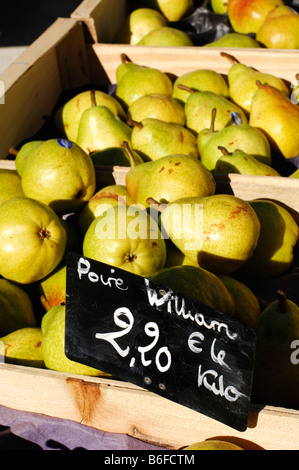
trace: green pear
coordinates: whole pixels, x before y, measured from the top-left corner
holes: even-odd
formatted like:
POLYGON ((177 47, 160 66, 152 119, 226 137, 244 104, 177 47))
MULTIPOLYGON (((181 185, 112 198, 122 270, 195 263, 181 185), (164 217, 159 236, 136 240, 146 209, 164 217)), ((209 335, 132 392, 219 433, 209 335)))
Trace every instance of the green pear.
POLYGON ((180 88, 178 85, 184 85, 190 89, 194 91, 211 91, 222 96, 227 97, 229 96, 229 92, 228 85, 225 78, 219 73, 213 70, 205 69, 192 70, 194 71, 187 72, 179 76, 174 82, 173 87, 172 97, 178 100, 184 105, 189 96, 190 92, 180 88))
POLYGON ((94 106, 84 111, 80 120, 76 142, 86 153, 90 154, 93 152, 108 148, 121 146, 122 140, 130 140, 131 136, 131 128, 108 108, 104 106, 94 106))
POLYGON ((166 26, 167 22, 166 18, 162 14, 156 10, 149 8, 136 8, 126 17, 124 22, 121 27, 116 34, 113 42, 118 43, 135 45, 148 33, 153 30, 163 26, 166 26))
POLYGON ((185 111, 183 105, 175 99, 169 96, 158 94, 151 94, 149 95, 143 96, 132 103, 127 112, 127 119, 139 122, 146 118, 152 118, 167 122, 175 123, 184 126, 186 121, 185 111))
POLYGON ((42 317, 41 328, 43 337, 42 346, 42 352, 46 368, 57 371, 82 375, 99 376, 105 376, 109 375, 101 371, 77 362, 70 360, 65 353, 65 306, 63 305, 53 307, 42 317))
POLYGON ((154 199, 157 203, 166 203, 184 197, 199 197, 211 195, 215 193, 215 183, 211 174, 199 160, 184 154, 172 154, 153 161, 140 164, 136 163, 131 155, 131 168, 126 174, 126 186, 129 193, 136 203, 141 204, 147 208, 150 204, 148 198, 154 199))
POLYGON ((254 371, 252 396, 256 403, 265 404, 274 406, 298 409, 299 403, 298 391, 299 387, 299 376, 298 359, 293 359, 293 342, 298 342, 299 334, 299 307, 287 297, 283 291, 278 291, 276 300, 269 304, 261 313, 255 326, 255 330, 257 338, 255 364, 254 371))
POLYGON ((121 80, 126 73, 130 71, 145 69, 146 67, 142 65, 132 62, 129 57, 126 54, 122 53, 120 55, 121 63, 117 66, 116 71, 116 84, 118 85, 121 80))
POLYGON ((211 0, 211 8, 214 13, 219 14, 223 14, 227 13, 227 6, 228 0, 211 0))
POLYGON ((115 114, 121 118, 125 118, 125 114, 119 102, 112 96, 100 90, 86 90, 76 95, 68 101, 60 108, 57 111, 54 117, 57 127, 63 129, 67 138, 72 141, 76 142, 80 120, 84 111, 93 106, 105 106, 115 114))
POLYGON ((232 113, 237 113, 241 118, 243 123, 248 123, 247 117, 241 108, 223 96, 210 91, 194 91, 183 85, 177 85, 182 89, 189 91, 190 95, 187 99, 185 105, 186 127, 196 134, 210 126, 211 120, 211 114, 214 107, 217 110, 214 123, 214 130, 218 131, 229 125, 233 124, 232 113))
POLYGON ((236 150, 232 153, 229 153, 226 148, 220 146, 219 148, 223 154, 217 161, 215 167, 215 173, 235 173, 247 175, 279 176, 281 175, 273 168, 259 161, 256 158, 249 154, 240 150, 236 150))
POLYGON ((59 263, 63 257, 66 244, 66 232, 59 218, 50 206, 31 198, 23 197, 16 197, 6 201, 1 204, 0 215, 0 274, 5 278, 23 284, 27 284, 38 281, 50 273, 59 263))
POLYGON ((227 274, 218 274, 218 278, 222 281, 230 293, 234 301, 235 307, 235 311, 234 318, 244 324, 253 329, 256 324, 257 320, 261 310, 259 302, 257 298, 250 288, 240 281, 227 274))
POLYGON ((230 293, 220 279, 214 274, 198 266, 184 266, 176 266, 162 269, 149 278, 161 285, 173 289, 185 295, 220 311, 230 316, 234 317, 235 309, 234 301, 230 293))
POLYGON ((153 118, 145 118, 140 122, 128 121, 129 124, 133 126, 131 137, 131 147, 140 154, 143 160, 155 160, 164 156, 174 154, 183 154, 188 155, 198 160, 198 152, 196 136, 187 128, 179 124, 166 122, 153 118))
POLYGON ((31 141, 27 142, 21 146, 20 150, 15 153, 16 157, 15 158, 15 162, 16 170, 21 177, 22 175, 22 171, 24 164, 27 159, 39 146, 39 145, 43 143, 43 141, 39 140, 35 141, 31 141))
POLYGON ((251 111, 251 103, 254 96, 258 89, 257 80, 261 83, 266 83, 280 90, 285 96, 289 96, 289 89, 284 81, 280 78, 271 74, 264 73, 239 62, 236 58, 226 52, 221 52, 220 55, 228 59, 232 65, 231 66, 228 72, 229 94, 230 98, 246 112, 249 114, 251 111))
POLYGON ((187 33, 180 29, 168 26, 164 26, 148 32, 138 43, 137 46, 153 46, 176 47, 192 47, 193 43, 191 39, 187 33))
POLYGON ((294 248, 299 238, 299 229, 297 224, 293 217, 284 207, 273 201, 263 200, 254 200, 249 203, 256 213, 259 219, 261 228, 257 245, 251 257, 239 270, 240 274, 244 276, 257 279, 264 278, 272 278, 280 275, 286 271, 291 265, 293 261, 293 254, 294 248))
POLYGON ((174 2, 173 0, 147 0, 151 6, 161 12, 166 18, 170 22, 174 22, 180 20, 192 11, 193 7, 193 0, 178 0, 174 2))
POLYGON ((94 166, 90 157, 84 150, 75 143, 67 140, 55 139, 50 139, 43 142, 31 156, 27 159, 22 172, 22 188, 25 196, 36 199, 48 205, 58 213, 66 213, 78 210, 93 195, 96 183, 94 166))
POLYGON ((59 264, 54 270, 45 277, 38 282, 37 284, 41 303, 47 312, 52 306, 61 305, 66 303, 66 265, 59 264))
POLYGON ((208 439, 208 440, 196 442, 185 447, 183 447, 183 450, 192 450, 190 451, 199 450, 207 450, 211 451, 218 450, 244 450, 242 447, 226 440, 208 439))
MULTIPOLYGON (((43 359, 42 348, 42 333, 40 327, 25 327, 13 331, 0 339, 0 345, 4 350, 4 362, 19 365, 41 368, 45 367, 43 359)), ((1 353, 1 347, 0 349, 0 355, 1 353)))
POLYGON ((260 231, 260 222, 255 212, 249 203, 235 196, 226 194, 217 194, 205 197, 182 198, 167 204, 161 215, 161 223, 163 228, 173 242, 190 260, 205 269, 217 273, 230 273, 236 270, 246 262, 252 255, 257 244, 260 231))
POLYGON ((236 0, 229 0, 227 7, 227 13, 232 29, 237 32, 245 34, 248 33, 257 33, 257 32, 264 21, 267 15, 275 6, 284 4, 283 0, 242 0, 244 1, 236 0))
POLYGON ((117 83, 116 92, 116 96, 123 108, 127 111, 129 106, 131 106, 134 101, 142 96, 154 93, 162 94, 170 97, 172 94, 173 85, 171 80, 166 73, 154 68, 146 67, 138 67, 136 68, 131 68, 125 72, 117 83))
POLYGON ((269 12, 263 23, 256 34, 256 39, 267 48, 282 49, 299 49, 299 15, 297 11, 287 5, 277 6, 277 7, 269 12))
POLYGON ((253 156, 259 161, 271 166, 272 161, 271 152, 271 148, 267 138, 261 130, 247 123, 236 124, 230 125, 218 131, 215 131, 214 124, 217 110, 214 108, 211 114, 211 122, 210 127, 199 132, 197 136, 197 144, 200 158, 202 162, 210 171, 214 171, 217 160, 224 155, 223 154, 219 147, 225 147, 227 151, 232 153, 236 150, 241 150, 253 156))
POLYGON ((258 89, 252 100, 249 124, 261 130, 267 137, 274 150, 278 152, 287 159, 295 157, 299 154, 299 106, 291 101, 285 94, 271 85, 258 83, 258 89))
POLYGON ((129 206, 135 203, 134 199, 130 195, 125 185, 114 184, 105 187, 96 192, 93 196, 83 208, 80 213, 77 221, 80 233, 83 238, 88 228, 93 220, 109 208, 116 205, 121 204, 129 206))
POLYGON ((202 47, 218 47, 218 48, 222 47, 228 48, 226 47, 233 48, 260 48, 261 46, 258 41, 249 35, 232 32, 225 34, 218 39, 204 45, 202 47))
POLYGON ((21 178, 16 170, 0 169, 0 203, 5 201, 13 197, 24 196, 23 190, 22 189, 21 178))
POLYGON ((6 279, 0 279, 0 335, 3 336, 8 334, 20 328, 27 327, 32 327, 36 326, 36 321, 33 306, 30 298, 26 291, 19 285, 6 279))
POLYGON ((166 246, 155 218, 150 215, 147 211, 134 206, 116 205, 105 211, 92 222, 87 230, 83 242, 83 252, 84 256, 88 257, 142 276, 148 276, 163 268, 166 260, 166 246))

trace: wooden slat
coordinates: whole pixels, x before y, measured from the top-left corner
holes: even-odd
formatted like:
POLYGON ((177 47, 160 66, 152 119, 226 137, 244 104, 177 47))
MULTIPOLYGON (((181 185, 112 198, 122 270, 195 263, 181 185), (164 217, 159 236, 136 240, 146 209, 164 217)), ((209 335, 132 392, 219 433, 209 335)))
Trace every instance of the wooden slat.
POLYGON ((240 432, 206 416, 129 383, 110 379, 82 376, 41 369, 5 364, 0 364, 0 405, 24 411, 41 413, 48 416, 71 420, 103 431, 126 434, 153 444, 176 449, 194 442, 214 437, 226 437, 248 449, 287 450, 297 450, 299 445, 299 411, 273 407, 252 405, 249 416, 248 427, 245 432, 240 432))

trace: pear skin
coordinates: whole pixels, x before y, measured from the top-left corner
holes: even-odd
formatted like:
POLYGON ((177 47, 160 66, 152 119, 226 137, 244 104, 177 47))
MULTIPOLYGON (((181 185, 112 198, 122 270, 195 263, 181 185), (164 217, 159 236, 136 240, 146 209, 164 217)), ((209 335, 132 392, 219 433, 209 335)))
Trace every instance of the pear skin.
POLYGON ((206 44, 202 47, 209 47, 242 48, 260 48, 260 43, 250 36, 244 34, 236 33, 227 33, 216 40, 206 44))
POLYGON ((267 48, 284 49, 299 49, 299 15, 296 10, 295 10, 285 5, 284 6, 280 6, 269 12, 264 22, 261 26, 256 35, 256 39, 267 48))
POLYGON ((193 0, 180 0, 179 2, 171 0, 149 0, 149 4, 152 8, 156 9, 161 12, 166 19, 170 22, 175 22, 180 20, 186 16, 186 15, 191 13, 194 7, 193 0))
MULTIPOLYGON (((0 339, 0 347, 2 342, 4 362, 19 365, 30 367, 45 368, 42 351, 42 333, 40 327, 25 327, 16 330, 1 338, 0 339)), ((1 347, 0 349, 0 358, 1 356, 1 347)))
POLYGON ((184 126, 186 121, 185 111, 183 105, 173 98, 169 96, 158 94, 151 94, 149 95, 143 96, 136 100, 129 108, 127 114, 127 120, 130 121, 140 122, 146 118, 152 118, 167 122, 175 123, 184 126))
POLYGON ((168 204, 161 213, 161 223, 163 228, 175 245, 194 263, 205 269, 215 273, 224 273, 228 274, 234 271, 244 264, 252 255, 257 244, 260 231, 260 222, 255 212, 249 203, 233 195, 221 194, 217 194, 206 197, 182 198, 168 204), (188 217, 184 217, 188 210, 188 217))
POLYGON ((281 175, 273 168, 259 161, 253 156, 241 151, 236 150, 232 153, 227 152, 225 148, 220 146, 220 150, 223 152, 223 156, 218 159, 215 166, 215 173, 235 173, 247 175, 252 175, 275 176, 277 177, 281 175))
POLYGON ((254 127, 261 130, 267 137, 274 150, 279 152, 286 159, 296 157, 299 153, 299 109, 298 105, 292 102, 284 93, 272 86, 267 84, 262 84, 258 82, 258 89, 252 100, 249 124, 254 127))
POLYGON ((37 141, 30 141, 22 145, 19 151, 16 152, 16 156, 15 161, 16 170, 21 177, 22 175, 22 171, 24 164, 27 159, 39 146, 39 145, 43 143, 43 141, 39 140, 37 141))
POLYGON ((176 266, 162 269, 153 275, 150 279, 160 284, 173 289, 187 296, 212 307, 230 316, 234 317, 235 313, 235 306, 234 301, 230 293, 221 280, 214 274, 198 266, 184 265, 186 266, 176 266))
POLYGON ((113 42, 115 43, 136 45, 146 34, 153 30, 163 26, 166 26, 167 22, 166 18, 158 11, 151 8, 136 8, 126 17, 124 22, 116 34, 113 42))
POLYGON ((223 450, 244 450, 244 449, 237 445, 231 442, 222 440, 213 439, 209 439, 207 440, 198 442, 191 444, 188 446, 182 449, 187 451, 190 450, 192 451, 197 450, 206 450, 210 451, 223 450))
POLYGON ((172 97, 176 99, 184 105, 190 93, 187 91, 178 87, 178 85, 184 85, 190 88, 194 91, 211 91, 225 97, 229 97, 229 91, 228 84, 226 80, 222 75, 217 72, 213 70, 207 69, 198 69, 193 71, 184 73, 177 78, 173 84, 173 88, 172 97))
POLYGON ((0 169, 0 203, 5 201, 13 197, 20 197, 24 196, 22 188, 21 178, 16 170, 0 169))
POLYGON ((267 15, 275 6, 284 4, 282 0, 229 0, 227 7, 227 12, 230 23, 234 31, 245 34, 250 33, 257 33, 257 32, 264 21, 267 15))
POLYGON ((138 43, 137 46, 153 46, 176 47, 192 47, 193 43, 191 39, 187 33, 177 28, 166 26, 164 26, 148 32, 138 43))

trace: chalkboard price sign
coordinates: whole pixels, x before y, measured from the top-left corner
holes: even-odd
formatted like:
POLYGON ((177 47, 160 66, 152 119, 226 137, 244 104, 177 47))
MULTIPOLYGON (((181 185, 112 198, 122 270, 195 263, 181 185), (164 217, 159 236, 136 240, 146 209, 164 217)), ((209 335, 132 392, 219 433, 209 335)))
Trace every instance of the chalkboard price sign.
POLYGON ((67 260, 67 278, 65 352, 69 359, 101 370, 112 375, 116 378, 133 383, 180 404, 206 415, 240 431, 246 431, 247 424, 253 373, 256 338, 253 330, 219 311, 145 278, 74 253, 69 253, 67 260))

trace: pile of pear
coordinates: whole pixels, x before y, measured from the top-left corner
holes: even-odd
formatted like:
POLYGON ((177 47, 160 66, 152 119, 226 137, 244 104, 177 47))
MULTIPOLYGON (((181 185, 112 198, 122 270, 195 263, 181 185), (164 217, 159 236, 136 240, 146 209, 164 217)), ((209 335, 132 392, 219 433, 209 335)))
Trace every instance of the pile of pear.
MULTIPOLYGON (((299 368, 289 362, 290 344, 299 337, 299 306, 284 293, 277 308, 276 289, 266 310, 248 284, 247 280, 277 279, 292 269, 299 231, 294 215, 278 201, 263 199, 249 201, 217 191, 216 172, 230 172, 276 178, 281 175, 272 167, 272 154, 277 151, 286 162, 299 155, 299 107, 291 100, 291 90, 281 78, 261 73, 223 54, 223 60, 232 60, 228 75, 224 76, 212 70, 200 69, 175 77, 156 69, 134 63, 124 57, 116 71, 116 90, 114 95, 93 88, 76 94, 55 112, 57 137, 46 140, 30 140, 15 151, 15 171, 1 170, 0 207, 0 343, 4 362, 81 374, 110 376, 107 372, 91 368, 70 360, 65 354, 66 254, 73 252, 151 279, 206 304, 254 329, 258 338, 254 399, 263 403, 299 408, 298 395, 290 392, 299 388, 299 368), (106 184, 96 168, 125 166, 125 184, 106 184)), ((296 176, 294 171, 285 181, 296 176)))
MULTIPOLYGON (((299 49, 299 13, 281 0, 212 0, 202 2, 200 6, 202 14, 209 13, 211 18, 214 14, 218 21, 223 16, 224 33, 220 36, 215 33, 215 40, 203 44, 204 47, 253 48, 288 49, 299 49)), ((113 43, 119 43, 143 46, 189 47, 195 45, 190 35, 184 29, 184 22, 189 20, 192 26, 196 20, 196 15, 200 14, 195 2, 191 0, 140 0, 137 4, 127 15, 113 39, 113 43)), ((205 18, 205 22, 209 21, 209 15, 205 18)))

